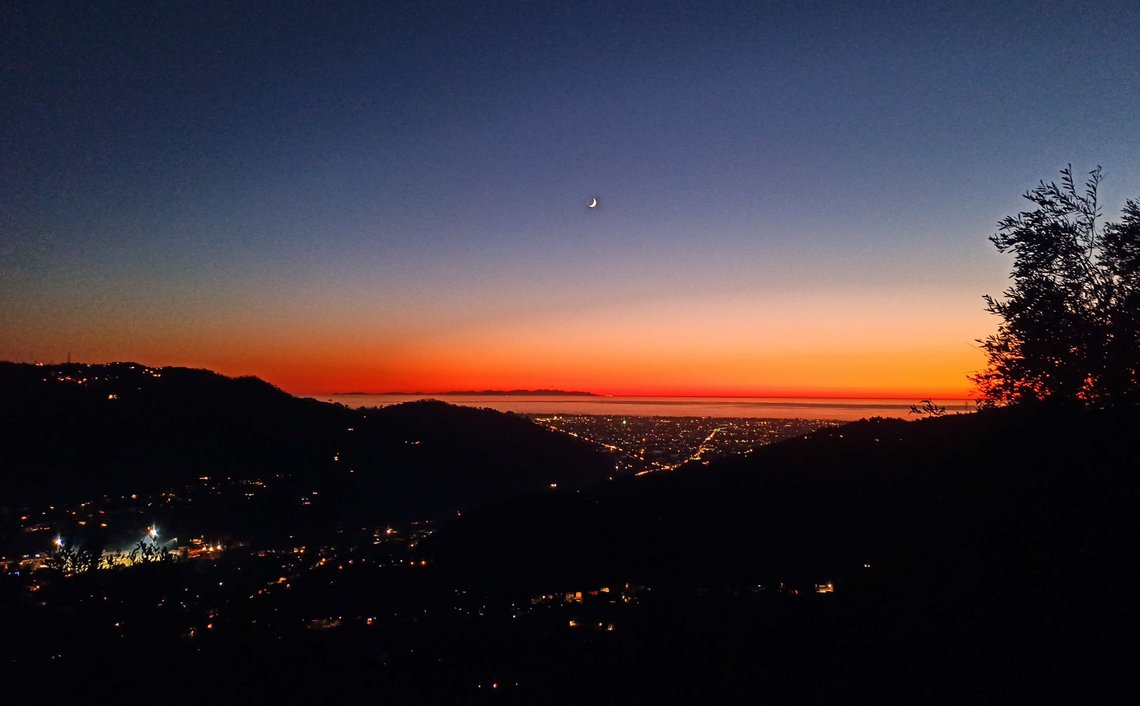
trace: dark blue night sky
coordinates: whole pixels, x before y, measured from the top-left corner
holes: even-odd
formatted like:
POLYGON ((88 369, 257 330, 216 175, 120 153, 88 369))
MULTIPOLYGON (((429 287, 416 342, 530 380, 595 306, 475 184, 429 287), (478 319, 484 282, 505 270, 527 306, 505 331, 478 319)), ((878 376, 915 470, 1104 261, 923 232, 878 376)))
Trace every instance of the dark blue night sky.
POLYGON ((1140 191, 1140 5, 1134 2, 1066 3, 571 3, 84 3, 5 3, 0 41, 0 359, 137 359, 259 374, 291 390, 561 386, 614 391, 965 391, 965 374, 983 362, 972 342, 991 330, 979 296, 1003 290, 1009 263, 985 240, 1000 217, 1022 207, 1019 195, 1069 162, 1081 173, 1103 164, 1106 216, 1140 191))

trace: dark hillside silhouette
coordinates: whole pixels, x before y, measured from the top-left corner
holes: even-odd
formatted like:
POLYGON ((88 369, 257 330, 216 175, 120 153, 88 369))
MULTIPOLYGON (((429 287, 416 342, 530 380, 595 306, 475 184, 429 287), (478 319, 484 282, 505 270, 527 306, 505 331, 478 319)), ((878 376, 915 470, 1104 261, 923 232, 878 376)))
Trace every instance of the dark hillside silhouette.
POLYGON ((867 420, 757 450, 752 456, 690 466, 676 473, 620 480, 589 492, 518 501, 465 516, 437 537, 432 549, 440 567, 494 595, 508 585, 533 595, 567 586, 596 586, 631 580, 664 590, 691 591, 785 587, 811 595, 816 584, 834 582, 836 611, 818 614, 821 624, 800 623, 818 642, 808 654, 789 657, 796 668, 810 670, 813 684, 844 702, 861 701, 856 694, 881 694, 888 683, 909 701, 933 687, 943 696, 922 702, 1023 702, 1035 695, 1064 703, 1120 688, 1131 669, 1115 646, 1131 640, 1132 590, 1137 574, 1133 537, 1140 533, 1136 508, 1140 502, 1140 414, 1041 408, 1000 410, 916 421, 867 420))
POLYGON ((571 490, 604 481, 613 473, 613 458, 588 444, 537 425, 521 416, 427 400, 361 411, 355 432, 347 436, 342 444, 344 456, 358 469, 375 470, 346 477, 341 473, 336 504, 340 511, 355 517, 374 516, 376 507, 383 507, 387 516, 402 520, 428 516, 445 515, 524 492, 546 491, 552 483, 571 490))
MULTIPOLYGON (((234 381, 198 371, 152 371, 97 393, 77 393, 74 372, 27 367, 2 370, 31 401, 41 386, 76 407, 72 419, 97 420, 100 410, 169 379, 171 387, 154 395, 147 423, 172 435, 152 442, 152 467, 195 446, 177 439, 195 429, 202 444, 221 434, 226 449, 275 467, 242 439, 275 440, 314 458, 276 495, 216 507, 208 494, 195 498, 222 521, 249 521, 251 543, 216 556, 66 577, 47 571, 2 576, 0 630, 10 637, 0 658, 34 684, 55 677, 59 693, 82 697, 92 683, 128 663, 140 701, 169 686, 171 664, 190 676, 169 699, 197 703, 222 693, 289 704, 376 697, 414 703, 748 703, 1119 703, 1112 696, 1134 693, 1130 651, 1117 649, 1133 638, 1140 480, 1140 416, 1135 409, 1026 405, 913 421, 870 419, 754 450, 753 454, 577 488, 570 482, 605 479, 610 459, 515 416, 426 402, 360 411, 294 399, 258 381, 234 381), (414 537, 405 526, 377 545, 375 523, 417 505, 451 518, 414 537), (259 436, 226 433, 244 418, 208 412, 233 394, 246 415, 278 420, 259 436), (467 498, 493 503, 456 517, 452 503, 467 498), (496 682, 519 690, 491 700, 482 689, 496 682), (66 652, 65 672, 50 658, 66 652)), ((94 480, 112 485, 130 433, 56 437, 60 450, 36 437, 36 425, 10 411, 26 438, 7 430, 3 454, 35 445, 53 465, 84 457, 106 459, 94 480)), ((144 421, 120 411, 106 430, 144 421)), ((49 496, 51 475, 24 485, 49 496)), ((114 369, 91 367, 87 375, 115 378, 114 369)), ((40 421, 51 421, 60 409, 42 408, 40 421)))
MULTIPOLYGON (((520 416, 426 401, 363 411, 292 396, 256 378, 228 378, 208 371, 177 368, 152 369, 135 363, 42 366, 0 363, 0 395, 6 402, 0 414, 0 495, 9 506, 158 491, 196 482, 203 476, 241 480, 283 478, 279 495, 295 503, 297 492, 325 491, 326 495, 307 512, 308 525, 363 519, 376 522, 422 517, 434 512, 469 508, 483 501, 560 484, 572 487, 604 480, 612 471, 612 460, 585 443, 547 430, 520 416)), ((281 527, 294 519, 295 508, 259 507, 259 522, 276 513, 281 527)), ((248 504, 232 508, 234 520, 250 515, 248 504)))
POLYGON ((1113 529, 1133 523, 1140 485, 1132 470, 1140 466, 1140 415, 1129 413, 1001 410, 915 421, 871 419, 758 449, 751 456, 690 465, 674 473, 622 479, 580 494, 560 493, 543 498, 527 498, 466 516, 440 538, 439 556, 459 565, 496 566, 483 572, 512 572, 507 556, 536 556, 523 573, 534 589, 569 580, 612 580, 614 572, 645 581, 697 585, 709 582, 759 582, 857 575, 865 562, 883 571, 959 572, 1014 565, 1048 554, 1058 566, 1079 554, 1087 558, 1120 541, 1113 529), (485 557, 476 547, 493 545, 504 550, 485 557), (508 530, 518 525, 532 529, 523 535, 508 530))
POLYGON ((44 366, 0 363, 0 388, 5 403, 0 410, 0 457, 6 470, 1 481, 7 502, 60 501, 94 495, 148 492, 210 476, 252 477, 299 471, 320 463, 353 416, 350 410, 294 397, 256 378, 227 378, 208 371, 182 368, 152 368, 132 362, 98 365, 73 364, 44 366))

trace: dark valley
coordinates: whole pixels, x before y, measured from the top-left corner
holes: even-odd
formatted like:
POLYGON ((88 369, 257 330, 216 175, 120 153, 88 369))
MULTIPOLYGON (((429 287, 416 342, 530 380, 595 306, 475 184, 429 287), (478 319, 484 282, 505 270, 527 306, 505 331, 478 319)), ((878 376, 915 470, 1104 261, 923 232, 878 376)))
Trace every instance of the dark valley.
POLYGON ((4 665, 28 679, 67 674, 53 688, 76 698, 126 664, 127 700, 158 692, 164 700, 203 699, 220 690, 233 697, 287 703, 366 696, 458 703, 496 700, 615 703, 644 698, 730 704, 754 696, 803 703, 874 703, 891 695, 915 703, 1005 703, 1010 693, 1055 702, 1120 691, 1133 678, 1118 645, 1129 637, 1139 463, 1136 410, 1020 408, 908 421, 878 419, 822 428, 730 457, 700 461, 652 474, 619 473, 607 448, 552 431, 519 416, 426 401, 360 411, 292 397, 256 379, 227 379, 204 370, 77 365, 3 365, 4 427, 3 585, 4 665), (1072 668, 1042 681, 1041 674, 1060 661, 1072 668))

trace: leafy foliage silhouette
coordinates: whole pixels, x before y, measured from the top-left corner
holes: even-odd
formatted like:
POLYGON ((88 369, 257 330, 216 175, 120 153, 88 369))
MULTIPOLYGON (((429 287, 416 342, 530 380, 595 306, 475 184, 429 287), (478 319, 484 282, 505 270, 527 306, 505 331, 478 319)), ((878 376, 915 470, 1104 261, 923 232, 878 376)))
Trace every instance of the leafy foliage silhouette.
POLYGON ((1128 199, 1119 222, 1101 224, 1097 190, 1102 179, 1101 166, 1090 172, 1082 194, 1074 182, 1071 164, 1061 171, 1061 184, 1041 182, 1024 196, 1035 208, 1000 220, 997 233, 990 238, 1001 253, 1013 253, 1012 283, 1001 300, 985 295, 986 310, 1002 318, 996 333, 979 342, 988 357, 988 368, 971 378, 977 386, 980 406, 999 406, 1042 401, 1104 407, 1136 402, 1140 396, 1140 204, 1128 199))
POLYGON ((945 406, 936 405, 930 398, 921 400, 919 403, 910 405, 910 414, 922 415, 932 417, 940 417, 947 413, 945 406))

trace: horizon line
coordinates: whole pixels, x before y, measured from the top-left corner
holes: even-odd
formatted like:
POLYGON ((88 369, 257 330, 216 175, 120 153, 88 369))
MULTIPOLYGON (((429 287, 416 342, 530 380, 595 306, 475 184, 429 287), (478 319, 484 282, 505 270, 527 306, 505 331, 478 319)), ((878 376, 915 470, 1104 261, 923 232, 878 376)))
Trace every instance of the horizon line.
POLYGON ((709 399, 754 399, 758 398, 779 399, 817 399, 826 400, 849 399, 884 400, 911 400, 915 402, 926 400, 936 400, 976 402, 978 397, 958 392, 943 394, 938 392, 918 394, 911 392, 871 392, 845 391, 823 392, 781 392, 770 391, 750 393, 740 392, 729 393, 719 392, 700 393, 692 392, 653 392, 643 391, 597 392, 590 390, 564 390, 552 387, 497 389, 476 389, 423 392, 392 391, 376 392, 354 391, 330 391, 311 392, 289 389, 260 374, 222 372, 210 367, 199 367, 193 364, 183 365, 157 365, 140 363, 136 360, 125 359, 106 362, 87 363, 73 360, 56 362, 5 360, 1 362, 21 365, 108 365, 125 363, 159 368, 176 367, 204 370, 229 377, 256 377, 294 396, 311 398, 349 396, 403 396, 412 397, 497 395, 502 396, 529 394, 538 396, 545 391, 560 393, 549 396, 568 396, 606 398, 619 397, 709 399))
MULTIPOLYGON (((763 398, 772 399, 845 399, 896 400, 913 399, 917 402, 927 400, 976 401, 976 396, 946 395, 866 394, 703 394, 687 393, 679 394, 657 393, 597 393, 586 391, 562 391, 562 394, 553 394, 548 396, 569 396, 601 398, 630 397, 659 398, 755 399, 763 398)), ((380 396, 430 397, 437 396, 475 396, 483 394, 490 395, 509 396, 513 393, 535 393, 541 390, 520 390, 493 390, 418 392, 325 392, 299 395, 307 397, 380 396)))

